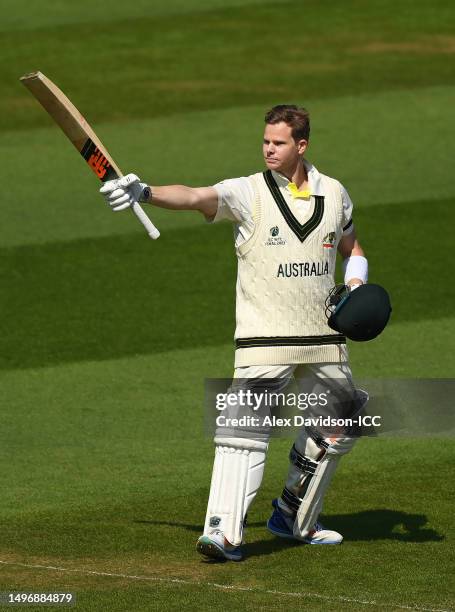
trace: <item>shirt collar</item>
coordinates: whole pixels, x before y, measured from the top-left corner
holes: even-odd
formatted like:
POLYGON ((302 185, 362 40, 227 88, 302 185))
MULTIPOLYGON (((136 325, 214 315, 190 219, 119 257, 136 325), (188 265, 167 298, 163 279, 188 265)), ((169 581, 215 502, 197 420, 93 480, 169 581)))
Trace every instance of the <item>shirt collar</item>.
MULTIPOLYGON (((312 195, 323 195, 321 191, 321 176, 318 170, 311 163, 304 159, 303 162, 308 176, 309 190, 312 195)), ((279 187, 287 188, 290 182, 285 176, 279 173, 272 170, 272 174, 279 187)))

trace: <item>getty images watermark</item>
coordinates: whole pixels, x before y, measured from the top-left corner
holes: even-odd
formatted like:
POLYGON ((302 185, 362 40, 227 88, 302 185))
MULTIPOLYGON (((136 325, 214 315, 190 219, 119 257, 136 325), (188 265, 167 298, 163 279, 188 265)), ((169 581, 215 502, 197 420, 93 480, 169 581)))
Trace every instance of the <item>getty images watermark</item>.
POLYGON ((354 382, 343 379, 317 379, 309 377, 298 379, 208 379, 205 383, 205 413, 206 431, 208 435, 225 436, 257 437, 261 439, 271 437, 292 437, 302 428, 308 428, 325 437, 393 436, 453 436, 455 432, 455 420, 452 399, 455 395, 455 379, 361 379, 354 382))
MULTIPOLYGON (((264 391, 256 392, 249 388, 241 388, 236 391, 218 392, 215 396, 215 409, 220 412, 215 418, 216 427, 255 427, 259 428, 268 427, 278 428, 289 427, 304 427, 333 429, 337 431, 359 427, 381 427, 381 415, 360 414, 362 400, 358 405, 353 401, 353 411, 357 412, 356 416, 343 417, 336 415, 337 407, 332 415, 326 415, 320 414, 330 406, 333 394, 329 388, 326 392, 314 393, 304 393, 264 391), (307 414, 293 414, 287 417, 281 416, 283 407, 292 408, 307 414), (247 414, 232 416, 231 409, 252 412, 247 414), (279 408, 279 414, 263 413, 269 409, 275 410, 279 408)), ((366 391, 362 397, 364 403, 367 399, 366 391)), ((359 395, 362 390, 356 390, 359 395)))
POLYGON ((380 416, 366 414, 363 409, 368 399, 368 393, 355 388, 350 382, 343 379, 325 379, 321 382, 310 379, 237 379, 233 380, 221 379, 206 381, 206 408, 208 432, 220 436, 237 436, 262 438, 272 436, 290 436, 303 427, 310 427, 325 436, 358 436, 366 434, 367 427, 374 436, 375 428, 380 427, 380 416))

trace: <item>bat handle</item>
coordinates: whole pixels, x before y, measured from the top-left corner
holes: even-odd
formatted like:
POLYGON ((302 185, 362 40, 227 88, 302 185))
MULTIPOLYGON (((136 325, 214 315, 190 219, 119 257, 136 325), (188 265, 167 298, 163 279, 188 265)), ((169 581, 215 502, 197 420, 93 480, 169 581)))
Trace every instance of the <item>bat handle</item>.
POLYGON ((152 239, 156 240, 160 235, 160 233, 146 214, 138 202, 134 202, 132 205, 132 209, 135 214, 144 226, 148 234, 152 239))

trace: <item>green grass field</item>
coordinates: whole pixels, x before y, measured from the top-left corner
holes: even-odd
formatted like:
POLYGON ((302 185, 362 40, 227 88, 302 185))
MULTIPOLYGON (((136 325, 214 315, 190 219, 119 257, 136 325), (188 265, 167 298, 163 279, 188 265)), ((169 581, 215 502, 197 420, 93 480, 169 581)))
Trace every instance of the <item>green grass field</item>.
POLYGON ((286 471, 289 440, 272 441, 264 482, 250 513, 245 562, 238 564, 201 563, 194 546, 204 519, 214 448, 204 432, 203 379, 232 375, 236 265, 230 225, 209 226, 196 214, 148 209, 163 236, 152 244, 132 214, 110 214, 97 192, 99 186, 65 138, 17 79, 37 68, 54 80, 84 113, 121 166, 154 184, 179 183, 202 185, 260 170, 263 112, 274 103, 295 102, 307 106, 313 118, 309 158, 320 170, 343 181, 355 203, 355 223, 370 260, 370 278, 390 289, 394 309, 392 322, 382 337, 366 345, 350 345, 352 368, 358 377, 450 378, 454 376, 455 327, 453 269, 455 90, 455 8, 450 1, 333 0, 329 3, 252 0, 139 0, 130 6, 115 0, 109 5, 59 0, 0 0, 0 29, 2 201, 0 379, 1 417, 0 590, 74 591, 80 611, 237 610, 449 610, 454 608, 453 438, 443 437, 363 439, 342 463, 327 497, 325 521, 346 536, 343 547, 304 547, 280 542, 265 530, 271 499, 280 492, 286 471))

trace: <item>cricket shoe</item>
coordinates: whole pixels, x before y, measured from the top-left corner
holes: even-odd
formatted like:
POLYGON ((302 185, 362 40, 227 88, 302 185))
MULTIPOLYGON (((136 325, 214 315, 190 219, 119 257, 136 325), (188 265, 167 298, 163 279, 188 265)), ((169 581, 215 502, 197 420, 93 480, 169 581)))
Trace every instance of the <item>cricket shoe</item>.
POLYGON ((308 534, 305 538, 299 538, 294 535, 293 530, 295 519, 290 515, 284 512, 279 506, 278 499, 273 499, 272 504, 274 510, 270 518, 267 523, 267 527, 270 532, 279 537, 296 540, 302 542, 310 544, 329 545, 341 544, 343 540, 343 536, 337 532, 332 530, 328 530, 323 527, 321 523, 316 522, 313 529, 308 534))
POLYGON ((197 552, 208 558, 220 560, 242 561, 243 556, 241 548, 228 544, 224 537, 223 531, 215 531, 209 535, 211 536, 204 535, 198 538, 196 548, 197 552))

